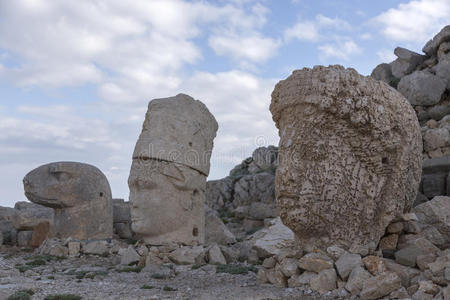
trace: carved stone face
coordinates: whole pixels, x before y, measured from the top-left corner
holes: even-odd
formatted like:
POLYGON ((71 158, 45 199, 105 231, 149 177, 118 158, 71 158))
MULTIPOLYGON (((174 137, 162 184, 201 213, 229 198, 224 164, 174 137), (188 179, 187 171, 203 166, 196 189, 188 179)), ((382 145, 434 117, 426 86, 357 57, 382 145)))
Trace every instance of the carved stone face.
POLYGON ((150 159, 142 160, 134 159, 128 181, 130 192, 131 215, 132 221, 132 230, 149 243, 160 244, 169 239, 174 242, 180 242, 189 244, 197 242, 203 242, 204 236, 204 210, 203 206, 204 200, 205 176, 189 167, 174 163, 150 159))

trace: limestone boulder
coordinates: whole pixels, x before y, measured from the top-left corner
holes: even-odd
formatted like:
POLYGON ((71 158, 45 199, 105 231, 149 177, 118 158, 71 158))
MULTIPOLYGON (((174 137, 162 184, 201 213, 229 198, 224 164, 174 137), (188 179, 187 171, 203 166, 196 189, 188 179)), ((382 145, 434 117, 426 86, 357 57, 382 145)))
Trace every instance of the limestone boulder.
POLYGON ((132 164, 128 181, 130 195, 132 230, 148 244, 160 245, 165 243, 172 242, 188 245, 203 244, 205 239, 205 212, 204 207, 205 201, 206 179, 209 173, 212 148, 218 125, 214 117, 203 103, 185 94, 180 94, 174 97, 150 100, 140 136, 134 149, 132 164))
POLYGON ((436 104, 440 101, 443 94, 446 88, 446 82, 439 77, 428 72, 424 71, 416 71, 408 75, 403 77, 400 81, 398 85, 398 91, 407 98, 411 105, 416 105, 431 106, 436 104))
POLYGON ((230 208, 232 204, 231 205, 232 199, 232 195, 234 192, 234 184, 232 179, 228 177, 218 180, 212 180, 207 182, 206 189, 206 203, 210 208, 214 210, 218 210, 224 208, 230 208))
POLYGON ((137 264, 140 260, 141 257, 140 256, 137 252, 132 245, 128 245, 130 246, 122 253, 121 257, 120 264, 125 265, 137 264))
POLYGON ((236 238, 225 225, 222 220, 211 211, 206 213, 205 222, 205 244, 212 244, 216 243, 221 245, 225 245, 232 244, 236 242, 236 238))
POLYGON ((334 290, 337 286, 337 275, 335 270, 333 269, 327 269, 322 271, 321 270, 318 275, 310 280, 310 285, 312 290, 319 292, 321 294, 334 290))
POLYGON ((398 58, 390 64, 392 68, 392 74, 397 78, 401 78, 409 74, 415 70, 417 66, 424 62, 427 56, 422 55, 401 47, 396 47, 394 53, 398 58))
POLYGON ((239 180, 236 183, 234 187, 234 202, 236 206, 247 206, 256 205, 253 203, 263 203, 258 205, 262 207, 265 203, 266 209, 261 209, 257 207, 253 208, 249 213, 250 217, 257 219, 263 219, 271 217, 276 217, 278 212, 275 205, 274 200, 275 196, 274 191, 274 175, 266 172, 257 174, 244 176, 239 180))
POLYGON ((386 272, 374 277, 369 278, 364 282, 362 290, 360 294, 361 299, 378 299, 390 294, 392 292, 397 290, 401 288, 401 281, 397 274, 393 272, 386 272))
POLYGON ((206 253, 205 249, 201 246, 185 246, 187 247, 182 247, 170 253, 169 257, 174 263, 182 265, 187 264, 185 265, 194 264, 200 264, 205 263, 206 253))
POLYGON ((428 55, 431 56, 436 54, 441 44, 450 41, 450 25, 447 25, 435 36, 429 41, 426 44, 423 48, 422 51, 428 55))
POLYGON ((16 203, 14 207, 16 211, 16 215, 14 221, 14 226, 19 230, 31 230, 35 227, 40 223, 45 222, 53 223, 54 214, 54 210, 52 208, 37 204, 23 201, 16 203))
POLYGON ((374 79, 383 81, 388 84, 396 88, 396 84, 394 84, 395 80, 395 78, 392 73, 392 66, 389 64, 383 63, 379 65, 372 71, 371 75, 374 79))
POLYGON ((129 202, 125 202, 124 199, 112 199, 113 209, 113 222, 116 223, 131 223, 130 205, 129 202))
POLYGON ((389 223, 395 218, 411 208, 416 196, 421 174, 422 141, 419 124, 413 109, 403 96, 383 82, 359 75, 355 70, 336 66, 325 67, 318 66, 311 69, 306 68, 292 72, 291 76, 277 84, 272 94, 271 112, 280 134, 279 159, 275 182, 276 197, 283 222, 294 231, 300 244, 313 246, 326 250, 329 246, 341 243, 344 248, 364 248, 374 250, 389 223))
POLYGON ((279 217, 271 221, 268 227, 258 231, 254 235, 251 240, 253 247, 257 252, 259 257, 265 258, 271 256, 280 254, 284 249, 290 247, 294 242, 294 233, 287 227, 282 223, 279 217))
POLYGON ((442 196, 438 196, 429 201, 415 207, 414 210, 420 222, 429 226, 436 228, 439 233, 445 238, 445 243, 450 243, 450 197, 442 196))
POLYGON ((15 244, 16 242, 17 230, 15 229, 14 222, 17 213, 15 209, 14 208, 6 207, 0 207, 0 231, 2 232, 4 245, 5 244, 15 244))
POLYGON ((351 272, 347 281, 345 287, 350 293, 354 295, 358 295, 362 289, 364 283, 367 279, 371 278, 371 275, 364 268, 360 266, 356 266, 351 272))
POLYGON ((91 239, 103 239, 112 238, 113 228, 113 210, 110 186, 106 177, 98 168, 88 164, 73 162, 55 162, 36 168, 26 175, 23 181, 26 196, 31 202, 54 209, 54 216, 50 236, 58 238, 72 238, 84 240, 91 239))

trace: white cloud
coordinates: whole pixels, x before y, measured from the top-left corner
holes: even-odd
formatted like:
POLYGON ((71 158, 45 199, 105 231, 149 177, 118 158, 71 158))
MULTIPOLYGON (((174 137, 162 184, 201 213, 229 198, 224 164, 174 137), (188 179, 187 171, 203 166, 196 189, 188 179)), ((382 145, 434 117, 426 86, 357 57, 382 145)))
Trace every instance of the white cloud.
POLYGON ((74 2, 51 2, 18 0, 3 3, 0 12, 0 46, 9 58, 20 63, 8 68, 2 63, 0 74, 23 86, 65 86, 92 83, 102 85, 101 96, 115 85, 122 89, 128 89, 129 85, 122 86, 122 82, 133 82, 137 85, 152 87, 156 90, 171 88, 180 82, 180 71, 187 65, 197 63, 202 57, 201 49, 195 44, 193 39, 202 35, 212 34, 211 40, 215 50, 224 55, 228 55, 253 62, 262 61, 275 54, 279 42, 261 34, 259 30, 266 22, 267 8, 258 3, 247 5, 235 5, 224 2, 223 5, 206 2, 193 2, 178 0, 135 0, 132 4, 117 0, 108 1, 104 3, 81 0, 74 2), (263 49, 254 48, 246 50, 237 49, 236 44, 241 38, 248 44, 254 42, 263 49), (158 78, 170 78, 158 82, 158 78))
POLYGON ((352 40, 347 40, 343 41, 338 41, 333 44, 325 44, 318 47, 319 52, 322 59, 330 58, 333 57, 344 60, 348 60, 351 55, 358 54, 362 52, 361 48, 352 40))
MULTIPOLYGON (((83 0, 75 1, 32 1, 18 0, 0 4, 0 46, 1 52, 0 79, 9 80, 26 87, 37 87, 55 91, 57 87, 91 84, 102 100, 74 107, 64 97, 58 97, 63 105, 42 106, 29 104, 0 110, 0 169, 11 170, 11 177, 19 186, 25 173, 38 165, 59 160, 81 161, 98 166, 108 176, 115 196, 128 197, 127 178, 131 162, 131 155, 144 119, 148 101, 154 98, 166 97, 184 92, 204 102, 218 119, 220 130, 215 145, 211 178, 223 177, 235 164, 251 154, 256 146, 256 136, 264 136, 267 143, 277 143, 277 133, 268 109, 275 80, 266 79, 237 69, 240 65, 262 62, 276 54, 281 42, 261 34, 268 12, 264 6, 253 1, 244 1, 238 4, 227 1, 216 2, 169 0, 137 0, 130 3, 118 0, 99 2, 83 0), (239 63, 226 72, 216 73, 189 71, 190 66, 202 61, 202 52, 197 39, 215 41, 216 51, 232 58, 239 63), (17 162, 21 166, 15 170, 10 161, 17 162), (238 40, 242 49, 238 49, 238 40)), ((24 199, 21 189, 7 195, 14 201, 24 199)), ((0 189, 6 186, 0 183, 0 189)))
POLYGON ((367 32, 362 34, 361 33, 360 38, 363 40, 368 40, 372 39, 372 34, 367 32))
POLYGON ((331 18, 318 14, 314 20, 301 20, 291 27, 287 28, 284 33, 284 39, 288 42, 294 39, 311 41, 315 41, 320 39, 324 34, 320 31, 327 30, 339 31, 352 29, 349 23, 345 21, 338 18, 331 18))
POLYGON ((416 42, 423 44, 439 31, 443 26, 447 25, 450 19, 450 1, 446 0, 415 0, 407 3, 402 3, 396 8, 392 8, 374 18, 373 22, 381 27, 382 33, 388 38, 395 41, 403 41, 416 42))
POLYGON ((391 49, 381 49, 375 53, 377 54, 377 55, 381 62, 388 63, 393 61, 397 58, 393 52, 393 50, 391 49))
POLYGON ((317 26, 314 22, 308 21, 304 22, 300 22, 296 23, 293 27, 287 28, 284 33, 284 37, 286 41, 289 41, 293 39, 304 40, 314 41, 318 39, 319 35, 317 26))
POLYGON ((214 36, 209 39, 209 44, 218 55, 223 55, 230 56, 237 60, 249 60, 253 62, 263 62, 274 55, 281 43, 271 38, 262 37, 257 35, 248 37, 231 34, 226 36, 214 36))

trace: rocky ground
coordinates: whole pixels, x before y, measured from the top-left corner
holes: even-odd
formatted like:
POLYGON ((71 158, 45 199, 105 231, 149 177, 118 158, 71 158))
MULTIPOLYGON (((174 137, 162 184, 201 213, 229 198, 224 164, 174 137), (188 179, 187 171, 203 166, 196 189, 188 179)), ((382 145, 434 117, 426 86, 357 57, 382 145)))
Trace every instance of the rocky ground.
POLYGON ((0 299, 6 299, 17 291, 31 289, 34 293, 30 299, 45 299, 47 295, 64 294, 80 295, 83 299, 314 299, 319 296, 308 288, 299 287, 295 288, 278 288, 272 285, 257 283, 256 269, 250 268, 254 271, 248 271, 250 265, 242 264, 237 264, 235 270, 248 273, 241 274, 217 273, 217 265, 206 264, 198 268, 188 265, 172 265, 175 273, 170 278, 160 279, 154 273, 134 267, 119 266, 120 255, 105 257, 93 255, 87 255, 80 258, 73 258, 59 259, 55 257, 38 255, 21 251, 11 247, 2 247, 0 257, 0 299), (26 266, 21 272, 21 266, 26 266))

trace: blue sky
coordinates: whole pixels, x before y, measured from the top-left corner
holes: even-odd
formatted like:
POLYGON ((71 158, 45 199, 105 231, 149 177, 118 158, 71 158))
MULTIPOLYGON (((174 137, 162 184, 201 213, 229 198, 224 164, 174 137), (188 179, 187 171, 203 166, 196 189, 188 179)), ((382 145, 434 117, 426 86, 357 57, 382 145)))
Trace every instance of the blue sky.
POLYGON ((220 126, 215 142, 210 179, 225 177, 231 168, 249 155, 258 146, 277 144, 278 136, 269 112, 270 94, 276 82, 287 77, 295 69, 317 65, 341 64, 368 75, 377 64, 394 60, 393 49, 400 46, 419 52, 424 44, 450 21, 450 0, 386 0, 378 1, 356 0, 240 0, 194 1, 180 0, 88 1, 0 0, 0 205, 13 206, 16 201, 24 200, 22 178, 30 170, 44 163, 63 160, 86 162, 97 166, 108 176, 114 196, 128 199, 127 179, 131 163, 131 155, 140 131, 149 99, 186 93, 204 102, 215 116, 220 126))

